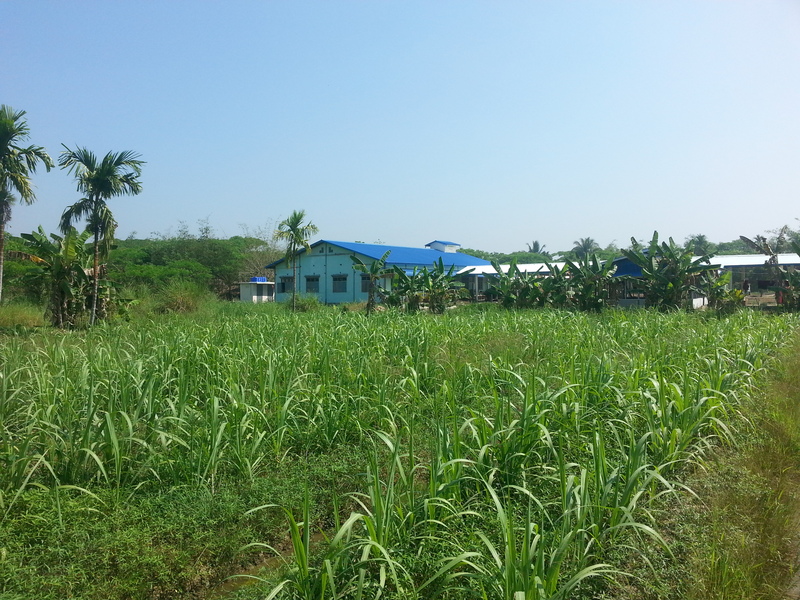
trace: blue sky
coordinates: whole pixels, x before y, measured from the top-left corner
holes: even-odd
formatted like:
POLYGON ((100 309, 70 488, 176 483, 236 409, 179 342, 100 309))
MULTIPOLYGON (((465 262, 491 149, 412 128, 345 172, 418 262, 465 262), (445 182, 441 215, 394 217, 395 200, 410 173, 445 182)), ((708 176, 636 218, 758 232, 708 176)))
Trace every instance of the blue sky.
MULTIPOLYGON (((566 249, 580 236, 627 246, 631 236, 649 239, 654 229, 679 241, 696 232, 720 242, 800 222, 800 2, 760 0, 481 2, 468 1, 182 2, 56 2, 7 0, 0 3, 0 102, 27 111, 32 143, 43 145, 55 159, 63 144, 96 152, 137 150, 145 161, 142 195, 110 200, 122 236, 170 232, 205 219, 224 237, 275 224, 295 209, 305 209, 323 238, 417 246, 441 238, 484 250, 514 251, 537 239, 551 250, 566 249)), ((15 208, 9 230, 16 234, 42 226, 54 232, 62 209, 78 199, 73 180, 63 171, 36 173, 37 204, 15 208)))

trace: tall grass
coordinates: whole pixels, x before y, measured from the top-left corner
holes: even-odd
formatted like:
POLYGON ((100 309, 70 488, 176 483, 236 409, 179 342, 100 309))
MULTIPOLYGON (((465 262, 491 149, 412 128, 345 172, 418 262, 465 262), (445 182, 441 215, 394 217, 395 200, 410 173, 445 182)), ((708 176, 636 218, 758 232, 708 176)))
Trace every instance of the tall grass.
POLYGON ((0 347, 0 500, 7 513, 20 491, 31 486, 115 489, 117 502, 160 486, 205 486, 213 492, 221 481, 253 481, 294 456, 320 455, 349 446, 375 445, 361 486, 342 504, 354 510, 336 554, 325 555, 315 566, 308 543, 309 516, 286 509, 297 559, 304 561, 275 593, 309 598, 323 590, 334 596, 383 593, 403 597, 468 593, 494 598, 566 598, 616 571, 604 558, 624 530, 664 544, 647 509, 655 497, 673 490, 675 478, 710 445, 724 443, 733 436, 731 416, 764 375, 774 352, 796 322, 745 311, 723 319, 681 313, 609 312, 599 315, 558 312, 456 312, 440 317, 385 312, 371 316, 322 309, 302 315, 267 306, 231 306, 200 318, 175 314, 76 333, 41 332, 5 339, 0 347))
POLYGON ((41 306, 27 302, 21 301, 15 301, 0 304, 0 329, 8 328, 31 327, 39 327, 45 325, 44 310, 41 306))

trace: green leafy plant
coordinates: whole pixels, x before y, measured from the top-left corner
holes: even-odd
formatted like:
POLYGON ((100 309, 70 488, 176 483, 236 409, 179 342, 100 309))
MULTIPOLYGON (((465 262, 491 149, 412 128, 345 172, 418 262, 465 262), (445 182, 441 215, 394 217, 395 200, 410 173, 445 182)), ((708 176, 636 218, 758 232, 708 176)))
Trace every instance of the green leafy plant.
POLYGON ((406 312, 410 313, 414 313, 420 310, 424 292, 423 283, 423 276, 419 268, 415 267, 410 274, 396 265, 393 268, 393 293, 405 304, 406 312))
MULTIPOLYGON (((401 268, 394 266, 394 293, 405 299, 406 308, 407 312, 417 312, 423 302, 427 302, 430 313, 441 314, 459 298, 465 285, 457 280, 455 264, 445 270, 443 261, 440 257, 431 268, 425 267, 420 268, 415 267, 411 273, 407 273, 401 268)), ((464 274, 472 271, 468 270, 464 274)))
POLYGON ((648 247, 644 248, 635 238, 631 238, 632 245, 630 250, 622 250, 623 254, 636 265, 641 268, 642 274, 641 284, 644 290, 647 304, 663 311, 690 307, 690 292, 703 293, 697 278, 705 272, 719 269, 719 265, 710 265, 711 255, 694 256, 691 249, 686 249, 676 244, 671 237, 668 242, 659 242, 658 232, 654 232, 648 247))
POLYGON ((595 253, 584 255, 574 261, 566 259, 566 264, 569 271, 569 286, 573 294, 573 299, 578 309, 586 311, 599 311, 608 304, 610 296, 610 290, 616 268, 612 261, 600 261, 595 253))
POLYGON ((86 271, 88 256, 85 245, 90 233, 80 233, 74 228, 70 228, 63 237, 52 233, 49 239, 40 226, 38 231, 30 234, 21 234, 29 251, 28 258, 40 268, 32 277, 41 279, 48 290, 48 310, 52 324, 58 327, 71 327, 75 325, 78 318, 85 310, 86 297, 90 292, 89 281, 86 271))
POLYGON ((386 267, 386 261, 392 251, 388 251, 383 254, 381 258, 367 265, 359 258, 355 255, 351 255, 354 270, 366 274, 369 278, 369 286, 368 297, 366 307, 366 312, 369 316, 375 309, 376 303, 378 298, 384 295, 384 291, 380 288, 379 283, 382 279, 394 271, 386 267))
MULTIPOLYGON (((442 258, 438 258, 431 269, 423 268, 423 290, 431 312, 435 314, 442 314, 448 306, 452 305, 459 296, 459 290, 465 286, 456 279, 456 266, 452 265, 446 271, 442 258)), ((468 269, 463 275, 472 271, 468 269)))

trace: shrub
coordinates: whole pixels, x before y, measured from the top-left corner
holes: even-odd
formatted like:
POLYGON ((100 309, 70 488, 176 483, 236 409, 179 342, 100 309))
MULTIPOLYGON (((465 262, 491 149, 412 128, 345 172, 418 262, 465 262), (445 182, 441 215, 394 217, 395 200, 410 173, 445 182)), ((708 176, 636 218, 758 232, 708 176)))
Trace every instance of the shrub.
MULTIPOLYGON (((296 298, 295 305, 296 312, 310 312, 319 309, 322 305, 316 296, 306 296, 298 294, 296 298)), ((292 309, 292 301, 291 296, 283 304, 290 312, 292 309)))
POLYGON ((196 312, 203 306, 216 300, 213 294, 197 283, 183 280, 175 280, 163 286, 157 295, 155 307, 156 312, 165 313, 187 313, 196 312))

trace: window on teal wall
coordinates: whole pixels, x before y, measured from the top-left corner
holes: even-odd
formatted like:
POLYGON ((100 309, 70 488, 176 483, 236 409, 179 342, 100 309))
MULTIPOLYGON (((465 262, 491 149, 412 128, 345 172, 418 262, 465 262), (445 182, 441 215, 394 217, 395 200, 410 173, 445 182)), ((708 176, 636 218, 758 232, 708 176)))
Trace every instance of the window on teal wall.
POLYGON ((343 293, 347 291, 347 275, 332 275, 332 293, 343 293))
POLYGON ((369 293, 370 287, 370 276, 368 275, 361 275, 361 292, 364 293, 369 293))
POLYGON ((278 293, 290 293, 294 291, 293 280, 295 279, 291 276, 287 277, 281 277, 278 286, 278 293))
POLYGON ((316 294, 319 293, 319 276, 306 276, 306 293, 312 293, 316 294))

